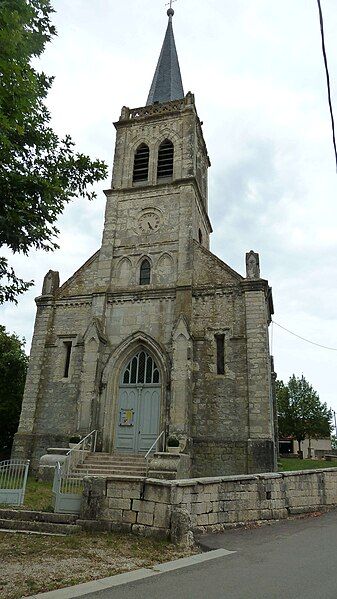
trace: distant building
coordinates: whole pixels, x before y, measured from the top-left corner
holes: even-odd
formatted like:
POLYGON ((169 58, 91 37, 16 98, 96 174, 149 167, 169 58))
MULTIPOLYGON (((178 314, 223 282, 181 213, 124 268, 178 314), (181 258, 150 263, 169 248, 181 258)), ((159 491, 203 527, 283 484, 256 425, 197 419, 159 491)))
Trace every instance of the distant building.
MULTIPOLYGON (((309 439, 305 439, 301 444, 301 449, 303 452, 303 458, 313 458, 317 457, 319 458, 323 457, 325 453, 329 453, 332 449, 331 441, 330 437, 325 439, 312 439, 309 444, 309 439)), ((298 442, 294 439, 289 437, 290 438, 281 438, 279 441, 279 451, 280 455, 297 454, 299 450, 299 446, 298 442)))

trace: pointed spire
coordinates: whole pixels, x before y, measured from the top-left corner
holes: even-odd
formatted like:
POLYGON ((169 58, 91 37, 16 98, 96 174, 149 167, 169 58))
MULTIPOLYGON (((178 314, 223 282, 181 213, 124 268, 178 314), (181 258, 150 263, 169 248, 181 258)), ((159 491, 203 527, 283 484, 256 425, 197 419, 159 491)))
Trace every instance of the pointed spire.
POLYGON ((184 98, 184 93, 177 52, 175 42, 172 23, 172 18, 175 12, 171 7, 167 12, 169 19, 168 25, 164 41, 157 66, 151 87, 147 101, 147 105, 151 105, 157 102, 161 103, 184 98))

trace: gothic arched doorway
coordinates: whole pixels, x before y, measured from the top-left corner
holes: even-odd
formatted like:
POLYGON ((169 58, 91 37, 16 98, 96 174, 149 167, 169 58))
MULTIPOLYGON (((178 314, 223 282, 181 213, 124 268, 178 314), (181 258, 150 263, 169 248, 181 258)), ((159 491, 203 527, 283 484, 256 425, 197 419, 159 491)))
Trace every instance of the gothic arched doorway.
POLYGON ((161 397, 161 378, 159 369, 155 361, 145 350, 141 349, 130 359, 122 371, 120 379, 115 442, 115 451, 134 453, 145 453, 155 441, 159 432, 161 397))

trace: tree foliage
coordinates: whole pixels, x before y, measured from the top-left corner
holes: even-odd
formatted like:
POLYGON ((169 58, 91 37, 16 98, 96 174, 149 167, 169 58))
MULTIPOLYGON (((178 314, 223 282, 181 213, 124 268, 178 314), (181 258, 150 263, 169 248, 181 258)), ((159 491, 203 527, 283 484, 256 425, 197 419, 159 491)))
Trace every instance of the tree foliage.
POLYGON ((18 426, 28 362, 28 358, 24 351, 24 341, 22 341, 14 334, 11 335, 7 333, 4 327, 0 325, 0 454, 9 454, 12 444, 13 438, 18 426))
POLYGON ((280 437, 284 437, 293 436, 297 441, 301 450, 301 442, 306 438, 324 438, 330 436, 332 412, 327 408, 327 404, 321 402, 317 393, 304 377, 298 378, 293 375, 291 376, 287 385, 280 381, 276 381, 276 390, 278 413, 278 417, 279 433, 280 437))
MULTIPOLYGON (((28 253, 31 248, 42 249, 48 251, 57 248, 56 238, 58 231, 55 223, 67 203, 75 197, 81 196, 91 199, 96 195, 87 191, 87 186, 106 177, 107 169, 105 163, 99 160, 92 161, 89 157, 74 150, 74 143, 68 135, 61 141, 50 126, 50 114, 45 105, 45 100, 54 79, 35 69, 33 63, 43 52, 46 44, 57 34, 49 16, 54 12, 49 0, 1 0, 0 5, 0 221, 0 248, 5 245, 14 252, 28 253)), ((16 301, 16 296, 28 289, 32 282, 26 282, 18 278, 6 259, 0 256, 0 303, 7 300, 16 301)))

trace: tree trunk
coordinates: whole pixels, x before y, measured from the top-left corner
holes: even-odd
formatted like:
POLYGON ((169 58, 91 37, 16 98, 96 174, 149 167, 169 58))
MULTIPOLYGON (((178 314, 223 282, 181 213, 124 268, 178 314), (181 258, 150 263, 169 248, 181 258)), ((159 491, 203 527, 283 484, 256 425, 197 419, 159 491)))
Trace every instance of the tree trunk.
POLYGON ((299 449, 298 451, 298 455, 299 459, 303 459, 303 452, 301 448, 302 439, 297 439, 299 449))

